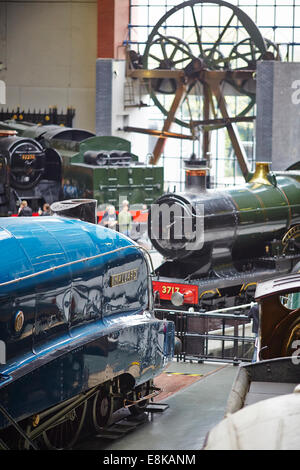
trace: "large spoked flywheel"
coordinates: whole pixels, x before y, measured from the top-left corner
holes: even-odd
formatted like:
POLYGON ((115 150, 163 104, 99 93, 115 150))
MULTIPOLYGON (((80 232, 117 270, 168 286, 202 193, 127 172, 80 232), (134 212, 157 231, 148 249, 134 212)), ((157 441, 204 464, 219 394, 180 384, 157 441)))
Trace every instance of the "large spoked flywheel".
MULTIPOLYGON (((278 59, 279 55, 274 44, 264 39, 254 22, 238 7, 222 0, 190 0, 182 3, 168 11, 157 23, 148 38, 143 55, 143 68, 149 70, 158 70, 181 71, 185 81, 186 87, 181 100, 181 107, 173 121, 184 127, 191 127, 191 123, 204 119, 203 112, 204 81, 200 70, 211 71, 219 71, 229 72, 222 78, 222 84, 224 95, 231 96, 228 106, 230 116, 244 116, 251 110, 255 103, 255 88, 252 80, 235 79, 233 71, 255 71, 257 60, 278 59)), ((173 77, 159 78, 152 79, 150 93, 155 105, 167 116, 178 86, 178 80, 173 77)), ((218 100, 211 104, 217 109, 213 117, 219 117, 217 113, 218 100)))

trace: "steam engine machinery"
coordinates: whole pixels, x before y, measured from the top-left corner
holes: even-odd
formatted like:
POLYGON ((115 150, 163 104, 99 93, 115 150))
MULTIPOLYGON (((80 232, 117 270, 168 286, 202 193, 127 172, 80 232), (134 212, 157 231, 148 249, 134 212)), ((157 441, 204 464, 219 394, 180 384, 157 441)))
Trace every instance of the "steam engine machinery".
MULTIPOLYGON (((162 166, 152 165, 138 161, 138 157, 131 152, 131 145, 128 140, 116 137, 95 136, 92 132, 75 128, 70 128, 54 125, 48 125, 42 126, 30 123, 20 123, 13 120, 0 123, 0 129, 8 131, 16 131, 20 137, 34 139, 38 147, 43 149, 47 154, 44 160, 45 171, 50 158, 55 153, 60 159, 61 169, 55 172, 57 180, 63 181, 62 188, 63 193, 50 198, 45 194, 45 202, 51 203, 60 199, 81 198, 89 198, 98 200, 98 205, 105 204, 112 204, 119 208, 120 199, 126 199, 132 204, 145 204, 149 205, 162 194, 164 178, 162 166)), ((11 186, 15 183, 7 181, 7 185, 11 186)), ((22 172, 22 167, 17 170, 22 172)))
POLYGON ((269 171, 268 163, 257 163, 255 173, 250 175, 245 186, 216 190, 206 188, 206 177, 207 169, 204 161, 192 158, 186 162, 186 188, 184 194, 168 193, 160 197, 151 207, 148 224, 149 236, 154 246, 164 257, 164 262, 157 268, 154 283, 154 289, 163 307, 185 309, 197 307, 207 309, 229 307, 242 303, 247 304, 253 297, 257 281, 299 270, 300 255, 297 237, 299 233, 300 207, 300 172, 295 168, 275 173, 269 171))
MULTIPOLYGON (((155 319, 152 308, 153 302, 149 262, 143 249, 123 235, 92 223, 68 217, 67 214, 48 217, 1 218, 0 227, 1 240, 0 311, 1 364, 0 369, 0 444, 2 448, 70 448, 76 441, 85 422, 98 430, 107 424, 114 411, 126 406, 134 414, 143 411, 150 398, 158 394, 159 390, 153 386, 153 378, 160 373, 173 354, 174 338, 174 323, 155 319)), ((80 201, 64 202, 65 207, 75 210, 80 201)))

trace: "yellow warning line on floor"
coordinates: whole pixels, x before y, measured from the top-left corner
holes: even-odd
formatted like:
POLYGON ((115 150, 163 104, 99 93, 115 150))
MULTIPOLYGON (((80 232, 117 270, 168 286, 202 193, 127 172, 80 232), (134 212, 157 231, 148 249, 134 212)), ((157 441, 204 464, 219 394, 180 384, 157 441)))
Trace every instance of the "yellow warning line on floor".
POLYGON ((170 375, 172 374, 173 375, 179 375, 194 376, 203 376, 203 374, 188 373, 176 372, 172 372, 164 371, 163 373, 170 375))

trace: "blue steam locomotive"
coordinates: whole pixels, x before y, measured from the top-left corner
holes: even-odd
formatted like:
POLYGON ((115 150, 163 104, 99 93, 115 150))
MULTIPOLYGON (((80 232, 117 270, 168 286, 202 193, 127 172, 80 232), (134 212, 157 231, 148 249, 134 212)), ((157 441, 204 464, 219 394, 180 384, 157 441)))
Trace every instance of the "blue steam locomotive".
POLYGON ((114 411, 125 406, 134 414, 144 410, 149 400, 160 391, 153 385, 153 378, 160 373, 174 353, 174 327, 172 322, 156 319, 153 314, 152 301, 151 268, 144 251, 127 237, 103 227, 77 219, 54 215, 49 217, 2 218, 0 224, 0 335, 1 343, 0 388, 0 447, 10 449, 27 447, 60 449, 73 447, 83 426, 88 420, 97 431, 108 423, 114 411))

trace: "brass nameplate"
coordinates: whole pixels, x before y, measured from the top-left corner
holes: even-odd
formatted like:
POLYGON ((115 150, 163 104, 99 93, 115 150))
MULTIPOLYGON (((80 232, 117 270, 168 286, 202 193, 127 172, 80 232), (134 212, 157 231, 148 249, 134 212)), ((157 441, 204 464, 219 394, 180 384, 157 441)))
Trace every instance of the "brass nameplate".
POLYGON ((110 276, 110 286, 113 287, 128 283, 137 280, 138 273, 138 269, 133 269, 131 270, 110 276))

